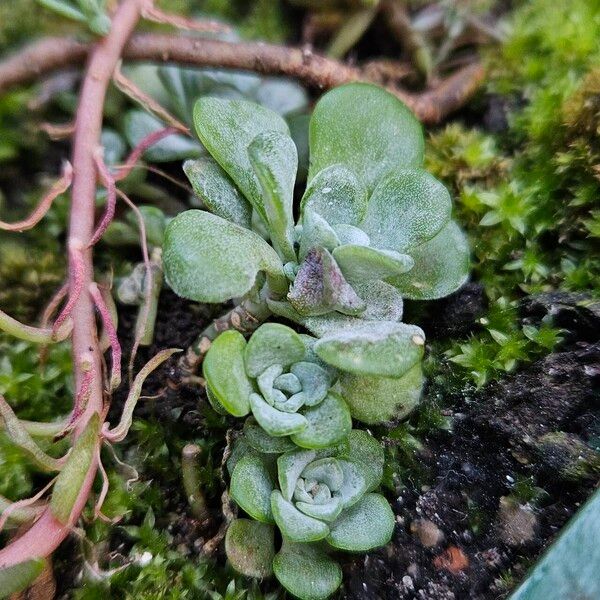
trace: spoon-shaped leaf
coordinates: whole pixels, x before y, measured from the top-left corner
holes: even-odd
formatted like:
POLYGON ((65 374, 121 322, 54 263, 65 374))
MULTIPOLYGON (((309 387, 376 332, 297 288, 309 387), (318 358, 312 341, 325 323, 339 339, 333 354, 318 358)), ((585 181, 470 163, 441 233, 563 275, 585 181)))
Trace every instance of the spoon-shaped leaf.
POLYGON ((275 486, 270 473, 262 458, 256 455, 248 455, 241 458, 234 467, 231 477, 229 492, 234 501, 255 520, 265 523, 273 523, 273 517, 271 509, 271 494, 275 486))
POLYGON ((284 540, 281 550, 275 557, 273 564, 274 572, 281 585, 293 595, 301 600, 326 600, 338 589, 342 581, 342 571, 338 564, 314 544, 298 544, 284 540))
POLYGON ((284 369, 297 362, 302 361, 306 353, 306 349, 302 338, 291 328, 281 324, 273 323, 267 323, 260 326, 251 337, 246 347, 245 354, 245 364, 247 373, 251 377, 256 378, 268 368, 273 365, 281 365, 284 369))
POLYGON ((275 553, 274 546, 274 528, 270 525, 247 519, 236 519, 229 525, 225 538, 225 548, 227 556, 233 567, 239 572, 249 577, 264 578, 272 575, 272 564, 275 553))
POLYGON ((407 272, 413 267, 414 261, 410 256, 391 250, 383 250, 367 246, 346 244, 333 249, 333 256, 345 277, 350 283, 378 280, 407 272))
POLYGON ((212 157, 205 156, 195 160, 187 160, 183 165, 183 169, 191 184, 195 194, 199 197, 212 213, 248 229, 251 228, 252 207, 246 199, 238 190, 233 182, 226 173, 212 157))
POLYGON ((316 451, 296 449, 295 451, 287 452, 283 454, 277 459, 279 484, 283 496, 286 500, 291 501, 297 481, 305 467, 311 463, 316 457, 316 451))
POLYGON ((329 527, 323 522, 307 515, 298 510, 292 503, 284 499, 284 498, 279 490, 273 490, 271 498, 272 513, 275 521, 285 539, 295 542, 310 542, 317 541, 326 537, 329 533, 329 527))
POLYGON ((351 429, 352 423, 349 410, 344 401, 337 395, 329 393, 325 399, 319 404, 304 410, 303 415, 307 422, 307 426, 299 432, 291 436, 292 441, 299 446, 304 448, 315 449, 327 448, 340 442, 347 436, 351 429))
POLYGON ((450 220, 452 204, 449 193, 443 184, 422 169, 407 169, 393 172, 380 182, 370 198, 366 216, 360 226, 370 236, 371 244, 375 247, 404 252, 433 238, 450 220))
POLYGON ((285 412, 276 409, 269 405, 259 394, 254 393, 250 395, 250 403, 254 417, 263 429, 270 435, 276 437, 291 435, 303 431, 307 426, 307 421, 305 417, 299 413, 285 412))
POLYGON ((388 282, 398 288, 405 298, 421 300, 437 299, 446 296, 460 288, 468 280, 469 266, 469 249, 467 239, 455 222, 451 222, 433 238, 422 245, 410 250, 410 254, 416 263, 413 269, 408 273, 390 278, 388 282))
POLYGON ((247 146, 260 134, 271 131, 289 134, 289 129, 284 119, 276 113, 255 103, 244 100, 228 100, 211 97, 202 97, 195 103, 193 118, 198 136, 213 157, 229 175, 236 185, 265 221, 269 222, 263 204, 263 194, 261 185, 251 164, 247 146))
POLYGON ((167 282, 179 296, 200 302, 219 303, 235 297, 241 297, 251 290, 260 271, 265 271, 271 288, 276 293, 284 293, 287 288, 287 282, 280 259, 272 248, 257 234, 208 212, 197 210, 189 210, 178 215, 167 225, 163 250, 163 261, 167 282))
POLYGON ((402 323, 388 322, 369 322, 369 323, 345 330, 324 335, 314 346, 316 354, 326 362, 345 372, 362 375, 375 375, 387 377, 400 377, 421 360, 424 352, 425 335, 419 327, 402 323))
POLYGON ((423 162, 424 141, 421 126, 409 109, 393 95, 377 86, 363 83, 352 83, 332 89, 319 100, 312 115, 309 132, 310 156, 309 183, 322 170, 334 164, 340 164, 353 171, 368 190, 372 191, 380 180, 393 170, 404 167, 420 167, 423 162))
POLYGON ((376 376, 362 376, 343 373, 339 381, 340 392, 349 407, 353 418, 367 424, 375 424, 384 423, 404 418, 418 405, 421 395, 423 383, 423 377, 420 363, 416 363, 402 378, 391 378, 376 376))
POLYGON ((238 417, 246 416, 250 412, 249 396, 254 390, 252 383, 246 374, 244 362, 244 351, 246 347, 246 341, 240 331, 230 330, 220 334, 210 346, 203 363, 203 374, 213 395, 224 408, 231 414, 238 417))
POLYGON ((349 169, 342 165, 332 165, 317 173, 307 187, 301 202, 301 211, 304 213, 309 210, 317 213, 331 225, 341 224, 356 225, 362 221, 367 209, 367 193, 365 187, 358 180, 355 174, 349 169))
POLYGON ((249 144, 248 151, 251 163, 262 187, 262 204, 268 225, 270 236, 274 246, 284 262, 295 261, 296 257, 293 245, 294 240, 293 195, 298 165, 298 157, 296 147, 290 135, 276 131, 270 131, 259 135, 249 144))
POLYGON ((341 515, 330 527, 331 531, 327 540, 329 544, 339 549, 351 552, 365 552, 377 547, 386 545, 391 539, 395 524, 394 514, 387 500, 380 494, 369 493, 341 515))

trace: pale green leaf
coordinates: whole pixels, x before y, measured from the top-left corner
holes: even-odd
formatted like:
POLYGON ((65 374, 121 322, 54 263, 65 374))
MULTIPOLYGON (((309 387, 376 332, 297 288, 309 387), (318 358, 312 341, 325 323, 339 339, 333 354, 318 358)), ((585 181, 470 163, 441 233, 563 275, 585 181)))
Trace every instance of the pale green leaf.
POLYGON ((262 188, 250 161, 248 146, 260 134, 272 131, 289 134, 289 129, 284 119, 276 113, 255 103, 244 100, 226 100, 213 97, 202 97, 195 103, 193 119, 199 138, 213 157, 229 175, 236 185, 265 221, 268 222, 267 216, 264 210, 262 188))
POLYGON ((336 519, 342 511, 343 506, 341 498, 338 496, 333 496, 328 502, 321 504, 300 501, 296 502, 296 508, 308 516, 330 523, 336 519))
POLYGON ((303 411, 303 415, 307 422, 307 427, 291 436, 292 441, 300 447, 312 449, 326 448, 339 443, 347 436, 351 429, 352 423, 349 410, 344 401, 335 394, 329 393, 325 399, 319 404, 303 411))
POLYGON ((262 205, 268 226, 269 233, 274 246, 284 262, 295 261, 294 239, 293 194, 298 165, 297 151, 293 141, 289 135, 276 131, 270 131, 259 135, 249 144, 248 151, 251 163, 262 188, 262 205))
POLYGON ((275 553, 274 544, 274 530, 271 525, 247 519, 236 519, 229 525, 225 538, 225 550, 228 558, 234 569, 247 576, 261 579, 272 575, 272 564, 275 553))
POLYGON ((358 295, 363 299, 366 304, 366 309, 361 315, 361 319, 368 321, 401 321, 403 314, 403 301, 401 293, 396 288, 389 284, 379 280, 365 281, 358 283, 354 283, 353 287, 358 295))
POLYGON ((167 226, 163 251, 163 263, 167 282, 179 296, 200 302, 220 303, 235 297, 240 297, 251 291, 259 272, 265 271, 272 290, 276 293, 283 293, 288 287, 280 259, 275 252, 260 236, 246 229, 210 213, 198 210, 189 210, 178 215, 167 226))
POLYGON ((237 463, 232 471, 229 493, 235 502, 255 520, 265 523, 273 523, 273 517, 271 509, 271 494, 275 486, 270 473, 261 457, 254 455, 242 457, 237 463))
POLYGON ((388 282, 398 288, 405 298, 421 300, 437 299, 448 295, 459 289, 468 280, 469 268, 469 247, 465 236, 458 226, 454 222, 450 222, 446 227, 431 240, 420 246, 410 250, 410 254, 415 262, 413 269, 408 273, 390 278, 388 282))
POLYGON ((227 220, 237 224, 247 229, 251 229, 252 208, 248 201, 242 196, 229 177, 214 159, 208 155, 195 160, 188 160, 183 165, 183 169, 191 184, 195 194, 199 197, 211 212, 227 220))
POLYGON ((321 359, 342 371, 360 375, 375 375, 387 377, 400 377, 421 360, 424 352, 425 337, 423 331, 417 326, 393 322, 370 322, 350 329, 325 334, 315 345, 315 351, 321 359))
POLYGON ((339 237, 326 220, 317 213, 311 210, 307 210, 303 213, 298 256, 300 261, 304 260, 309 251, 315 247, 319 246, 331 251, 340 244, 339 237))
POLYGON ((249 417, 244 424, 244 440, 248 443, 250 447, 263 454, 278 454, 292 450, 296 447, 288 437, 274 437, 269 435, 264 429, 259 426, 254 418, 249 417))
POLYGON ((443 184, 422 169, 406 169, 393 172, 379 183, 370 198, 366 216, 360 226, 370 237, 372 246, 402 252, 424 243, 434 237, 450 220, 452 205, 449 193, 443 184))
POLYGON ((390 250, 384 250, 366 246, 348 244, 339 246, 332 251, 333 256, 345 277, 351 284, 383 279, 410 271, 414 264, 413 260, 410 256, 390 250))
POLYGON ((296 449, 295 451, 287 452, 281 455, 277 460, 279 485, 283 496, 286 500, 291 501, 297 481, 305 467, 311 463, 316 457, 316 452, 312 450, 306 450, 296 449))
POLYGON ((327 539, 328 543, 336 548, 350 552, 366 552, 374 548, 386 545, 391 539, 395 524, 394 514, 387 500, 380 494, 369 493, 341 515, 331 526, 331 532, 327 539))
POLYGON ((384 423, 404 418, 419 404, 423 383, 423 377, 420 363, 416 363, 402 378, 389 378, 377 376, 358 376, 347 373, 343 373, 338 383, 341 395, 348 405, 353 418, 370 425, 384 423))
POLYGON ((312 211, 317 213, 328 223, 333 226, 338 224, 357 225, 362 221, 367 209, 367 190, 358 180, 355 174, 343 165, 332 165, 317 173, 308 185, 301 202, 301 212, 312 211))
POLYGON ((368 492, 376 489, 380 484, 383 476, 384 460, 384 451, 381 443, 370 434, 363 430, 353 429, 348 436, 348 449, 341 454, 349 461, 361 466, 361 473, 367 478, 368 492))
POLYGON ((372 191, 380 180, 393 170, 405 167, 420 167, 423 162, 424 141, 421 126, 409 109, 392 94, 377 86, 363 83, 351 83, 336 88, 330 91, 319 100, 312 115, 309 134, 311 159, 309 173, 309 183, 322 170, 334 164, 341 164, 354 172, 368 191, 372 191))
POLYGON ((250 403, 254 417, 262 428, 270 435, 276 437, 291 435, 303 431, 307 426, 307 421, 305 417, 298 413, 281 411, 269 405, 259 394, 254 393, 250 395, 250 403))
POLYGON ((273 490, 271 497, 271 504, 273 517, 276 523, 285 539, 295 542, 312 542, 325 538, 329 533, 329 528, 326 523, 304 514, 300 511, 290 502, 284 499, 284 498, 279 490, 273 490))
POLYGON ((246 416, 250 412, 249 396, 254 390, 252 383, 246 374, 244 362, 244 352, 247 344, 242 334, 234 330, 229 330, 218 335, 211 345, 203 362, 203 374, 208 386, 220 404, 231 414, 238 417, 246 416))
POLYGON ((340 566, 332 559, 315 545, 311 544, 297 544, 284 540, 281 550, 275 557, 273 564, 274 572, 281 585, 293 595, 301 600, 326 600, 338 589, 342 581, 342 572, 340 566))

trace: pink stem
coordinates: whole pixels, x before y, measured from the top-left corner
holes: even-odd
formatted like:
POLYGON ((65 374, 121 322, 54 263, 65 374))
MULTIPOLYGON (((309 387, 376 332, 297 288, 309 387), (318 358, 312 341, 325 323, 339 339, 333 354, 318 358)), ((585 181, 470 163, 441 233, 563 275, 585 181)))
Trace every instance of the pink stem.
POLYGON ((53 185, 51 189, 34 210, 27 218, 21 221, 13 223, 7 223, 0 220, 0 230, 13 231, 17 231, 21 232, 33 228, 46 214, 50 208, 54 200, 68 189, 71 184, 73 176, 73 170, 70 163, 66 162, 63 166, 63 173, 61 178, 53 185))
POLYGON ((101 148, 95 152, 94 159, 95 164, 103 184, 106 188, 107 193, 106 206, 105 212, 89 244, 90 246, 94 246, 101 238, 112 221, 114 217, 116 205, 116 185, 115 180, 109 171, 102 157, 101 148))
POLYGON ((163 139, 174 134, 181 134, 182 132, 177 127, 166 127, 166 128, 158 130, 149 134, 142 139, 129 155, 124 164, 117 172, 114 176, 114 181, 120 181, 129 175, 129 174, 146 150, 163 139))
POLYGON ((67 302, 61 312, 56 319, 53 326, 53 331, 55 336, 58 331, 65 321, 71 316, 76 305, 82 294, 86 273, 86 267, 83 255, 83 247, 80 241, 74 237, 69 240, 69 270, 70 274, 69 281, 69 294, 67 302))
MULTIPOLYGON (((115 13, 109 35, 97 44, 91 55, 86 76, 83 83, 77 111, 73 155, 74 172, 70 220, 69 245, 80 244, 81 254, 69 253, 69 282, 70 298, 77 298, 72 308, 73 328, 72 338, 76 389, 81 389, 85 374, 80 364, 81 356, 88 352, 92 354, 92 370, 101 374, 101 353, 98 341, 93 302, 89 294, 77 293, 79 289, 88 289, 93 280, 92 248, 88 245, 93 236, 96 183, 96 172, 94 153, 99 144, 106 91, 125 44, 140 18, 143 0, 124 0, 115 13)), ((49 556, 67 536, 71 528, 58 522, 48 508, 31 528, 8 546, 0 551, 0 567, 7 567, 33 558, 49 556)), ((90 417, 96 413, 104 416, 104 401, 101 377, 95 377, 92 383, 89 400, 84 414, 75 428, 74 436, 78 437, 84 430, 90 417)), ((83 483, 72 511, 74 521, 79 517, 89 497, 99 462, 94 459, 83 483)))
POLYGON ((96 283, 92 283, 89 289, 97 309, 100 314, 102 320, 103 326, 111 346, 112 364, 112 370, 110 386, 111 391, 117 388, 121 380, 121 364, 122 350, 119 342, 116 328, 109 309, 96 283))

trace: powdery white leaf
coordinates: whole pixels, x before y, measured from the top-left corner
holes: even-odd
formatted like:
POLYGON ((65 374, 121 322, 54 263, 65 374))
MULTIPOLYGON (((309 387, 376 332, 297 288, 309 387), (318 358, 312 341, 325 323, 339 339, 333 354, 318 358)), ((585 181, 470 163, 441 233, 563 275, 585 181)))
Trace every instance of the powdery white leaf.
POLYGON ((336 247, 333 251, 333 256, 345 277, 351 283, 378 280, 407 272, 413 267, 415 261, 409 256, 395 251, 385 250, 365 246, 348 244, 336 247))
POLYGON ((273 517, 276 523, 285 539, 295 542, 313 542, 325 538, 329 533, 329 528, 326 523, 304 514, 295 507, 294 504, 286 500, 279 490, 273 490, 271 497, 271 506, 273 517))

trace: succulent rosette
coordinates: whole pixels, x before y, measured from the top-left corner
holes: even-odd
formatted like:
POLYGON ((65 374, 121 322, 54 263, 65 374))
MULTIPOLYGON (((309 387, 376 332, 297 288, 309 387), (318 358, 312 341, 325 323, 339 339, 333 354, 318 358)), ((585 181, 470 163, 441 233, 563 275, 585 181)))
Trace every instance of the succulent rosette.
POLYGON ((380 444, 368 432, 353 430, 341 445, 322 450, 291 449, 284 452, 265 452, 265 445, 259 444, 263 451, 257 450, 256 439, 245 435, 239 441, 227 466, 231 474, 230 495, 237 504, 253 521, 242 518, 234 521, 227 532, 226 549, 229 559, 237 570, 250 576, 263 577, 274 573, 283 586, 298 598, 327 598, 341 583, 341 568, 328 553, 333 550, 352 552, 365 552, 389 543, 393 532, 395 520, 387 499, 375 492, 382 478, 384 458, 380 444), (274 525, 279 529, 283 541, 279 550, 275 552, 274 525))

